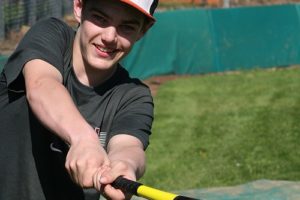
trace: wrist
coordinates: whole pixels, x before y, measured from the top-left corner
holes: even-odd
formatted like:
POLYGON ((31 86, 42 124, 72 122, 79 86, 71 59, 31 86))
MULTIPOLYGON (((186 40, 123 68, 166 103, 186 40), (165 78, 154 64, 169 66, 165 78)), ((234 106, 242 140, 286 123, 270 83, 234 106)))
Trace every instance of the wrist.
POLYGON ((98 137, 96 133, 92 128, 93 127, 88 127, 82 130, 79 130, 75 132, 75 131, 69 134, 69 141, 68 141, 70 145, 76 144, 81 141, 90 141, 99 142, 99 141, 98 137))
POLYGON ((142 177, 145 171, 145 165, 138 165, 140 164, 134 161, 135 160, 130 159, 118 158, 120 159, 110 157, 108 156, 109 159, 112 167, 114 168, 118 168, 121 171, 130 176, 127 177, 131 179, 134 177, 134 180, 136 180, 142 177))

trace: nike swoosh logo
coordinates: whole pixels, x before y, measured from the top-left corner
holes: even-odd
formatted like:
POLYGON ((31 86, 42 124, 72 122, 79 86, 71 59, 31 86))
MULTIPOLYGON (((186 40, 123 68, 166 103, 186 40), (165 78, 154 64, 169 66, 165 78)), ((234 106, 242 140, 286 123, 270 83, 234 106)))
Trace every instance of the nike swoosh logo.
POLYGON ((50 145, 50 149, 55 152, 63 153, 62 150, 59 149, 55 147, 53 141, 50 145))

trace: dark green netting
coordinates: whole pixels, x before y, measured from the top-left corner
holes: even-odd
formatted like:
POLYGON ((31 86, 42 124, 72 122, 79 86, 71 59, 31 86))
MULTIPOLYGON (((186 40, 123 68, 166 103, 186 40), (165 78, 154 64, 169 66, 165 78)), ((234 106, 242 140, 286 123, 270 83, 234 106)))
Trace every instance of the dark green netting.
POLYGON ((7 56, 1 56, 0 54, 0 72, 1 72, 7 60, 7 56))
MULTIPOLYGON (((122 62, 132 75, 144 79, 157 75, 172 74, 197 74, 254 68, 261 68, 283 66, 287 66, 300 63, 300 4, 288 4, 286 5, 260 6, 220 9, 188 9, 159 12, 155 15, 157 22, 151 30, 147 33, 147 37, 141 39, 132 50, 132 52, 122 62)), ((0 60, 0 69, 3 67, 4 59, 0 60)))
POLYGON ((132 75, 143 79, 154 75, 171 74, 194 74, 216 72, 220 72, 228 70, 244 69, 262 67, 269 67, 286 66, 300 63, 300 39, 299 4, 289 4, 287 5, 261 6, 224 9, 193 9, 162 12, 156 14, 157 22, 153 28, 148 32, 148 36, 144 38, 135 46, 130 54, 123 62, 126 68, 130 71, 132 75))

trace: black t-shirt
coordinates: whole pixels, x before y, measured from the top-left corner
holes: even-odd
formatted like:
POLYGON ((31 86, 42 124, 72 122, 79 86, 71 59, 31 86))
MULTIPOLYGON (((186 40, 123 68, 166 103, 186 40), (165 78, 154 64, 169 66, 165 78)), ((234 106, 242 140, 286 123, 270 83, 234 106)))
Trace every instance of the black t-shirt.
POLYGON ((53 17, 39 22, 30 29, 9 59, 0 76, 0 195, 0 199, 20 200, 19 199, 41 200, 45 199, 50 200, 84 199, 82 190, 71 181, 64 167, 64 150, 65 146, 61 140, 43 126, 31 111, 26 99, 26 94, 22 72, 24 64, 33 59, 41 59, 48 62, 57 68, 63 76, 63 83, 69 92, 80 112, 98 134, 103 146, 112 137, 117 134, 130 134, 140 139, 146 149, 149 143, 153 118, 153 103, 149 88, 137 79, 130 78, 126 70, 119 66, 114 75, 103 84, 93 88, 85 86, 79 82, 73 70, 72 63, 72 48, 75 35, 75 31, 64 23, 53 17))

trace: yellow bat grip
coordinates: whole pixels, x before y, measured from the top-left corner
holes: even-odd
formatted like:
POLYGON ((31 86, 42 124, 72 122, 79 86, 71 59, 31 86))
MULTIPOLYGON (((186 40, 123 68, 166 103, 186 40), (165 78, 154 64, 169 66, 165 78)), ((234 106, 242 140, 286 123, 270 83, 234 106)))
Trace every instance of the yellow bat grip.
POLYGON ((139 186, 137 190, 137 194, 141 197, 148 198, 146 199, 153 200, 174 200, 178 195, 167 192, 166 192, 153 188, 142 185, 140 186, 139 186))

